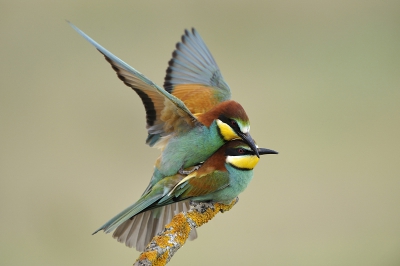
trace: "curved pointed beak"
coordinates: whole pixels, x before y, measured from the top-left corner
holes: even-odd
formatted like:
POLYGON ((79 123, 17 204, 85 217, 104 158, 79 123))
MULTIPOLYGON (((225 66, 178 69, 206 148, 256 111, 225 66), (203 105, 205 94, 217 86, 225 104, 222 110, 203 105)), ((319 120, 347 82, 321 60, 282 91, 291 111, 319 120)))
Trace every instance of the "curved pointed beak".
POLYGON ((258 158, 260 157, 259 150, 254 140, 249 133, 242 133, 237 132, 240 137, 241 137, 243 141, 247 143, 249 146, 254 152, 258 158))
POLYGON ((278 154, 278 152, 270 149, 262 148, 258 148, 258 151, 260 155, 269 154, 278 154))

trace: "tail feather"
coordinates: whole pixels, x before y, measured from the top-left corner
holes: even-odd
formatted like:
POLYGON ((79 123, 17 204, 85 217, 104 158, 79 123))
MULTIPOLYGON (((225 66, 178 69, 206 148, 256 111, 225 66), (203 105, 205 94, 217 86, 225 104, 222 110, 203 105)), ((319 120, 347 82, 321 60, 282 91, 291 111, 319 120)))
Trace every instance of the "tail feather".
MULTIPOLYGON (((123 223, 114 231, 113 236, 118 242, 125 243, 129 247, 135 247, 138 251, 142 252, 155 235, 163 230, 166 225, 171 222, 173 216, 183 211, 189 210, 189 202, 185 201, 172 204, 140 213, 132 218, 127 220, 123 223)), ((197 233, 195 229, 190 232, 189 240, 193 240, 197 238, 197 233)))
MULTIPOLYGON (((179 212, 187 212, 190 208, 189 201, 184 201, 186 202, 182 202, 182 204, 178 204, 182 207, 182 210, 179 212)), ((194 240, 197 238, 197 230, 194 228, 193 228, 190 233, 189 238, 189 240, 193 241, 194 240)))
POLYGON ((165 214, 167 208, 163 207, 155 210, 154 211, 159 211, 158 215, 155 215, 157 220, 156 230, 153 232, 151 233, 155 235, 163 230, 164 227, 167 223, 164 224, 164 218, 163 218, 165 214))
POLYGON ((142 214, 137 215, 133 221, 131 226, 128 231, 127 239, 125 243, 128 247, 134 247, 136 244, 136 239, 137 239, 139 234, 140 226, 132 226, 137 223, 140 225, 142 222, 143 217, 144 213, 140 213, 142 214))
POLYGON ((172 219, 172 214, 171 205, 166 205, 165 208, 164 216, 164 220, 163 220, 166 224, 169 223, 172 219))
POLYGON ((144 248, 148 243, 144 242, 146 241, 146 236, 148 228, 148 224, 151 214, 151 212, 149 211, 143 213, 143 217, 140 228, 138 237, 137 238, 137 246, 142 247, 144 248))
POLYGON ((120 236, 116 238, 118 242, 125 243, 128 236, 129 230, 132 223, 133 223, 137 216, 133 217, 131 218, 133 219, 128 220, 120 226, 114 231, 113 236, 114 238, 114 235, 118 235, 120 236))
POLYGON ((155 220, 153 216, 153 212, 148 212, 150 213, 148 222, 147 223, 146 231, 144 231, 144 238, 143 243, 144 247, 148 245, 148 244, 151 240, 156 234, 158 232, 154 232, 154 234, 153 235, 154 227, 153 229, 155 220))
POLYGON ((109 233, 113 231, 122 224, 127 221, 131 218, 142 212, 147 208, 148 208, 156 202, 163 196, 158 194, 152 195, 148 194, 147 196, 143 197, 140 199, 135 203, 124 210, 115 216, 110 220, 98 229, 92 234, 94 234, 103 229, 105 233, 109 233))

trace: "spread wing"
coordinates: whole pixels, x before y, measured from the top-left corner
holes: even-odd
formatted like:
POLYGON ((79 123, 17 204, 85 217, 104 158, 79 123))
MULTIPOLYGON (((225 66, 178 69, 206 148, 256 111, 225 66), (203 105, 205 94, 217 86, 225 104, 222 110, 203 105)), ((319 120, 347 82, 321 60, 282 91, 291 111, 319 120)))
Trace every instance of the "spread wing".
POLYGON ((182 37, 182 41, 176 44, 176 49, 173 53, 173 58, 170 60, 164 84, 164 88, 173 95, 182 100, 193 114, 204 113, 219 103, 230 99, 231 95, 229 86, 224 80, 221 74, 220 70, 206 45, 196 30, 192 28, 192 31, 185 30, 185 34, 182 37))
POLYGON ((186 106, 183 101, 155 84, 145 76, 111 53, 71 23, 68 22, 72 28, 99 50, 105 57, 117 74, 120 79, 128 86, 132 88, 140 97, 146 109, 146 117, 148 136, 146 143, 152 146, 158 142, 162 136, 166 136, 174 133, 178 133, 191 129, 199 123, 196 118, 186 106))

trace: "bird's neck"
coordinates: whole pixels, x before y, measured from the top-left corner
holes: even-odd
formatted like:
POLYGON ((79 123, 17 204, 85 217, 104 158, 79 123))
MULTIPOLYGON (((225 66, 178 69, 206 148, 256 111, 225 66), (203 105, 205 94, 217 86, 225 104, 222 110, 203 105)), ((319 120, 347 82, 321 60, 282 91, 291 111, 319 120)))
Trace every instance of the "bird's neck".
POLYGON ((209 127, 209 141, 214 144, 214 142, 216 146, 217 145, 222 146, 225 142, 222 135, 221 136, 220 130, 219 128, 216 120, 214 120, 209 127))
POLYGON ((225 166, 229 174, 230 180, 230 184, 234 190, 238 193, 240 193, 245 190, 245 189, 253 178, 253 170, 240 170, 236 168, 229 164, 225 164, 225 166))

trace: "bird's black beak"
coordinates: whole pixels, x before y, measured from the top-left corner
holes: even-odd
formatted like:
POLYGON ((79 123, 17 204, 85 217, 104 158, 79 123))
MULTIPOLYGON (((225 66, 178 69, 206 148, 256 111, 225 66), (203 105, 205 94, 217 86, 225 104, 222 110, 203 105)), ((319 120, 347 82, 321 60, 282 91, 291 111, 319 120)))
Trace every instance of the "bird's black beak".
POLYGON ((258 158, 260 157, 259 150, 255 143, 254 139, 253 139, 249 133, 236 132, 241 137, 243 141, 249 145, 249 146, 254 152, 258 158))
POLYGON ((270 149, 262 148, 258 148, 258 151, 260 155, 269 154, 278 154, 278 152, 270 149))

